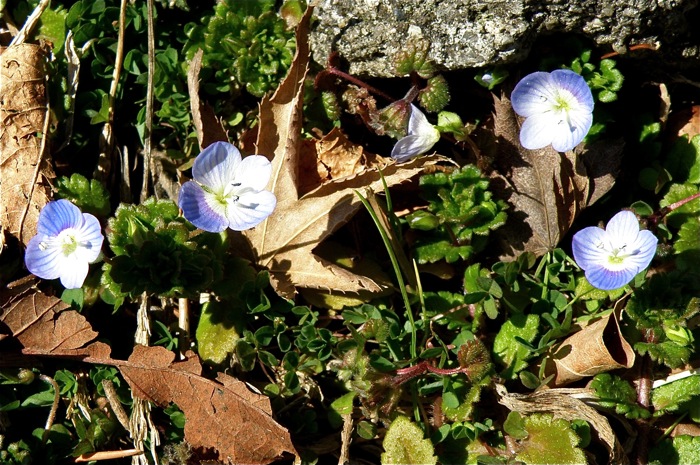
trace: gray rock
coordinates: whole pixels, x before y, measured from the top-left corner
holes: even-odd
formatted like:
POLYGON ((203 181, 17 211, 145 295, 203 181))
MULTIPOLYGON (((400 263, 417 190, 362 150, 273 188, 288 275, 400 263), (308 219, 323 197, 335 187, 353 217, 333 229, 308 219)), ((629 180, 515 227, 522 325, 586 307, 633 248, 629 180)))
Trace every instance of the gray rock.
POLYGON ((322 0, 315 11, 318 21, 312 33, 313 58, 320 64, 325 64, 329 53, 334 49, 351 64, 350 73, 359 75, 382 77, 392 76, 392 57, 403 48, 413 34, 431 42, 430 56, 440 67, 449 70, 505 64, 519 61, 526 57, 535 39, 541 35, 556 32, 572 32, 588 37, 600 46, 608 46, 620 52, 632 43, 657 43, 662 49, 673 50, 679 57, 698 56, 698 47, 680 45, 688 29, 685 14, 697 5, 696 0, 393 0, 322 0))

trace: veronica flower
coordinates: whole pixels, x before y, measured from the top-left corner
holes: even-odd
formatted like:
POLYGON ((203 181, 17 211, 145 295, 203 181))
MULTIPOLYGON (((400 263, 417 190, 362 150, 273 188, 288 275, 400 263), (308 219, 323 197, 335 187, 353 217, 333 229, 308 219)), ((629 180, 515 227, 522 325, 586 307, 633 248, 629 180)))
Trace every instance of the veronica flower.
POLYGON ((87 275, 90 263, 96 261, 100 254, 104 238, 101 232, 101 226, 99 222, 93 215, 81 212, 79 208, 66 199, 50 202, 40 211, 37 227, 37 234, 28 242, 25 257, 25 265, 31 273, 43 279, 53 279, 60 278, 61 284, 68 289, 73 289, 81 287, 87 275))
POLYGON ((520 142, 527 149, 539 149, 551 144, 554 149, 560 152, 565 152, 572 149, 581 142, 592 126, 592 113, 594 105, 592 94, 583 77, 570 70, 561 69, 550 72, 535 72, 524 77, 516 86, 511 95, 512 107, 517 114, 526 118, 521 127, 520 142))
POLYGON ((598 227, 588 227, 574 234, 572 247, 574 258, 579 267, 585 270, 585 276, 594 287, 604 290, 611 290, 619 288, 631 281, 638 273, 648 267, 656 252, 657 238, 648 230, 640 230, 638 221, 635 215, 629 211, 622 211, 614 216, 608 223, 605 230, 598 227))
POLYGON ((408 134, 399 140, 392 149, 391 155, 398 163, 407 161, 414 157, 425 153, 431 149, 440 139, 440 133, 435 126, 429 123, 425 116, 415 105, 411 104, 411 113, 408 124, 408 134))
POLYGON ((240 152, 234 145, 224 142, 215 142, 204 149, 195 159, 192 170, 194 180, 186 182, 181 188, 178 203, 186 219, 199 228, 211 232, 221 232, 228 228, 239 231, 249 229, 257 225, 270 215, 276 206, 276 197, 272 192, 264 190, 271 176, 272 166, 268 159, 260 155, 252 155, 242 159, 240 152))

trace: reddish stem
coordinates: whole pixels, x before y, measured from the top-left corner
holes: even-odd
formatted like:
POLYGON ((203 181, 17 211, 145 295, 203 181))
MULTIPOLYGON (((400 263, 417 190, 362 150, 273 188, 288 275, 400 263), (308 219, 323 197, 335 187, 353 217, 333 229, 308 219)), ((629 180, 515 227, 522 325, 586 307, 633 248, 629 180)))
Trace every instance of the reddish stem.
POLYGON ((655 225, 669 213, 694 200, 700 198, 700 192, 697 193, 676 202, 661 209, 656 213, 652 215, 648 219, 651 224, 655 225))
POLYGON ((385 99, 389 101, 394 101, 397 100, 387 94, 376 88, 355 77, 336 68, 331 66, 326 69, 327 72, 334 75, 346 80, 354 84, 366 89, 372 93, 385 99))
POLYGON ((447 369, 439 368, 434 366, 427 361, 423 361, 418 364, 397 370, 396 375, 392 379, 392 383, 398 385, 402 384, 410 380, 427 372, 440 375, 445 375, 449 376, 467 371, 462 367, 447 369))

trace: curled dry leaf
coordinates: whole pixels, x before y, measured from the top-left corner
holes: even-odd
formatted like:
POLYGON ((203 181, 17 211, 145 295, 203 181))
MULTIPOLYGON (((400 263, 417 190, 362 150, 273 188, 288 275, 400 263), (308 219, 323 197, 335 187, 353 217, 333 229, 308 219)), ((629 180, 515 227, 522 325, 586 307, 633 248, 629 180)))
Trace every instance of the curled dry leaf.
POLYGON ((435 163, 440 157, 422 157, 400 165, 391 162, 380 171, 376 167, 326 182, 302 196, 300 192, 298 178, 300 163, 303 86, 308 67, 309 55, 308 32, 311 7, 297 27, 297 50, 288 74, 272 97, 264 97, 260 105, 258 138, 255 152, 268 157, 272 163, 272 175, 268 188, 277 196, 277 205, 274 213, 255 228, 244 232, 253 260, 270 271, 272 285, 279 294, 287 298, 293 297, 297 287, 330 290, 341 293, 365 291, 380 292, 385 288, 368 277, 357 275, 314 254, 314 248, 353 216, 362 205, 354 191, 367 188, 375 192, 383 191, 382 174, 388 187, 403 182, 420 173, 425 165, 435 163))
POLYGON ((51 190, 50 183, 55 175, 49 162, 43 155, 44 134, 47 130, 49 112, 47 107, 45 65, 47 58, 47 51, 39 45, 21 44, 8 47, 0 56, 0 180, 0 225, 26 245, 36 232, 36 227, 40 211, 50 199, 51 190))
POLYGON ((122 363, 118 367, 136 395, 164 407, 174 402, 185 413, 185 436, 189 445, 195 448, 215 448, 220 461, 231 464, 264 464, 272 462, 286 452, 297 455, 288 431, 273 420, 269 399, 248 390, 244 383, 224 374, 218 374, 218 382, 201 377, 201 366, 194 356, 183 362, 173 362, 175 354, 162 347, 136 346, 127 363, 122 363))
POLYGON ((556 375, 553 381, 555 386, 560 386, 604 372, 620 368, 630 368, 634 365, 635 353, 629 343, 623 338, 615 313, 610 314, 575 333, 557 346, 546 360, 545 376, 552 374, 556 375))

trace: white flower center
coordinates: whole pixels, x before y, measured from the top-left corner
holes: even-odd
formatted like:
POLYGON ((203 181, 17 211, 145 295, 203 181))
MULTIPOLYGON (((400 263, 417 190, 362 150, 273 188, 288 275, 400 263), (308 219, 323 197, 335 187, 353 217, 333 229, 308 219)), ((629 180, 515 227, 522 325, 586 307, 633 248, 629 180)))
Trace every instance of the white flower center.
POLYGON ((50 248, 60 248, 64 256, 69 256, 76 252, 79 247, 90 249, 92 248, 92 244, 87 241, 81 241, 77 239, 78 232, 72 228, 69 228, 62 231, 56 236, 41 242, 38 246, 40 250, 44 251, 50 248))
POLYGON ((577 109, 580 105, 574 94, 566 89, 558 88, 553 100, 550 100, 546 95, 541 95, 540 98, 543 102, 549 102, 551 109, 547 111, 554 112, 558 118, 558 125, 567 124, 571 132, 575 132, 577 128, 572 123, 570 116, 570 111, 577 109))
POLYGON ((629 250, 626 243, 618 247, 613 247, 612 244, 606 244, 601 241, 596 246, 597 248, 605 251, 608 255, 607 260, 608 260, 608 264, 615 268, 619 269, 624 268, 624 263, 626 258, 634 256, 640 253, 640 249, 629 250))

